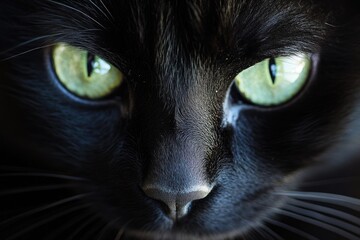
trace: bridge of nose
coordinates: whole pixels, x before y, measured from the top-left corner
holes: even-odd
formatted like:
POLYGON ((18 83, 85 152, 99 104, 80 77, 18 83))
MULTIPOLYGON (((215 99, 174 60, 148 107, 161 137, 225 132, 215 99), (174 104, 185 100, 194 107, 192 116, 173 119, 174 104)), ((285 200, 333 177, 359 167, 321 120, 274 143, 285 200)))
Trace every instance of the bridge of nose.
POLYGON ((180 142, 169 139, 163 142, 162 145, 157 152, 155 152, 154 160, 150 162, 146 177, 142 187, 145 193, 150 197, 166 204, 171 212, 172 217, 186 214, 188 205, 193 201, 206 197, 210 191, 210 184, 208 184, 205 163, 205 154, 197 144, 190 144, 186 142, 180 142))
POLYGON ((205 147, 200 143, 179 140, 175 137, 171 137, 164 139, 157 147, 153 154, 153 158, 149 163, 148 168, 145 174, 145 180, 144 185, 161 187, 164 191, 166 189, 170 192, 189 192, 196 186, 200 186, 207 185, 206 159, 205 147))

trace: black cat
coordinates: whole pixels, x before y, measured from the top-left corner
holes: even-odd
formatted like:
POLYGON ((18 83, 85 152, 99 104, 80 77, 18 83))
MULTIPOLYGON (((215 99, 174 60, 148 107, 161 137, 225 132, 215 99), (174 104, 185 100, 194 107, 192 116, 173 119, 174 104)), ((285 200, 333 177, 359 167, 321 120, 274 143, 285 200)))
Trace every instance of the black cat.
POLYGON ((173 1, 113 0, 3 0, 0 5, 0 120, 0 170, 0 238, 6 240, 31 239, 233 239, 360 239, 360 204, 358 186, 358 170, 360 99, 360 8, 357 1, 263 0, 177 0, 173 1), (305 182, 304 175, 313 177, 310 188, 299 188, 305 182), (337 179, 331 186, 328 178, 337 179), (351 165, 330 165, 346 162, 351 165))

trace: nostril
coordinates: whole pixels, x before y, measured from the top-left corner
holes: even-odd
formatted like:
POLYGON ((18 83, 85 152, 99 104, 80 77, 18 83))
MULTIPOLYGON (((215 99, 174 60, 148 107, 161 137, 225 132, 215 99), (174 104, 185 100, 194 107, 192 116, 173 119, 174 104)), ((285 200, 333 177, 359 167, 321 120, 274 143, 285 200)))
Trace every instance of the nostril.
POLYGON ((176 195, 174 195, 169 192, 164 191, 160 189, 152 187, 144 187, 143 190, 146 195, 151 198, 159 201, 166 206, 167 210, 169 211, 169 216, 176 208, 176 195))
POLYGON ((165 189, 159 187, 149 186, 144 186, 143 190, 147 196, 156 200, 163 202, 167 206, 168 210, 168 215, 174 220, 179 219, 183 217, 189 213, 190 206, 193 201, 202 199, 206 197, 210 192, 211 188, 204 186, 199 186, 188 189, 191 191, 173 191, 165 189))

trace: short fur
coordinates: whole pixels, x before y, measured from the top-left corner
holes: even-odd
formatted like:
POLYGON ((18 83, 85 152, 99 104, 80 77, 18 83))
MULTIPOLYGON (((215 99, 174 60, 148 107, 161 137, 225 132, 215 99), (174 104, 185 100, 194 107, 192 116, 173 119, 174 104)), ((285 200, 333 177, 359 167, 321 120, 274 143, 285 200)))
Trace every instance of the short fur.
POLYGON ((285 198, 277 193, 294 188, 296 174, 310 165, 331 159, 335 152, 343 156, 352 152, 354 140, 347 132, 360 133, 359 127, 354 127, 360 105, 360 18, 356 1, 264 0, 218 0, 135 1, 95 0, 89 1, 43 0, 6 0, 1 2, 0 23, 1 61, 0 65, 1 169, 4 176, 1 189, 11 190, 51 185, 56 189, 6 194, 0 201, 0 239, 69 239, 116 239, 124 229, 123 238, 179 239, 204 238, 223 239, 233 237, 240 239, 253 228, 259 229, 262 222, 274 215, 274 208, 282 208, 285 198), (312 54, 315 63, 310 83, 302 94, 284 106, 266 109, 248 105, 234 90, 233 79, 241 71, 265 58, 293 54, 299 52, 312 54), (100 56, 118 67, 126 76, 126 86, 114 97, 97 102, 77 98, 59 88, 49 60, 52 44, 64 42, 80 47, 100 56), (208 197, 193 203, 189 215, 174 224, 167 217, 162 205, 145 195, 140 187, 145 181, 158 182, 170 188, 181 188, 198 178, 215 186, 208 197), (47 174, 75 176, 85 180, 52 178, 47 174), (63 203, 49 207, 60 199, 68 199, 63 203), (22 177, 8 174, 25 173, 22 177), (226 118, 231 112, 236 118, 226 118))

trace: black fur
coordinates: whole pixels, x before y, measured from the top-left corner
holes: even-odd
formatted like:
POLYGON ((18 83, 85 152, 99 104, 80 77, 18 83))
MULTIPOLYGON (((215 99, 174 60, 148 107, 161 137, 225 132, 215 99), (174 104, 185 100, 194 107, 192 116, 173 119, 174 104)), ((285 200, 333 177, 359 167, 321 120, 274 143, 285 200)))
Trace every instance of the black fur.
POLYGON ((82 239, 113 239, 125 228, 124 239, 147 238, 184 239, 241 237, 274 213, 273 208, 280 207, 284 199, 275 192, 293 188, 296 181, 290 181, 292 176, 309 165, 330 159, 335 152, 342 155, 352 152, 348 144, 354 141, 346 132, 360 133, 360 129, 353 126, 359 116, 360 76, 360 18, 356 1, 264 0, 176 1, 116 1, 6 0, 1 2, 0 25, 1 60, 0 65, 1 173, 52 173, 81 177, 87 181, 63 180, 49 177, 9 176, 0 179, 4 192, 20 188, 49 185, 72 184, 61 189, 4 195, 0 202, 0 239, 82 239), (244 104, 240 97, 231 93, 233 79, 242 70, 266 58, 296 53, 303 52, 312 54, 315 63, 310 83, 301 95, 284 106, 266 109, 244 104), (80 47, 100 56, 117 66, 126 76, 126 84, 116 96, 97 102, 71 97, 57 86, 49 57, 51 46, 58 42, 64 42, 80 47), (146 181, 158 181, 169 187, 182 187, 194 178, 203 178, 215 187, 207 198, 194 202, 189 215, 174 224, 167 218, 162 205, 146 196, 139 187, 146 181), (16 215, 83 193, 91 193, 78 200, 71 201, 52 208, 12 219, 16 215), (223 120, 230 113, 238 116, 232 121, 223 120))

